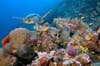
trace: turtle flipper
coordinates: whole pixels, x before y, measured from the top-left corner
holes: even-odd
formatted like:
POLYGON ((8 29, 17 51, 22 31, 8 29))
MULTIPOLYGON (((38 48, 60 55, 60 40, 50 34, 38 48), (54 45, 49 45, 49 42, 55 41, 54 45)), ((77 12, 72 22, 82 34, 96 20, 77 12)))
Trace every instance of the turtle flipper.
POLYGON ((13 17, 14 19, 23 20, 25 18, 17 17, 13 17))
POLYGON ((52 10, 49 10, 48 12, 44 14, 41 18, 41 20, 44 20, 45 17, 49 15, 47 14, 50 14, 52 10))

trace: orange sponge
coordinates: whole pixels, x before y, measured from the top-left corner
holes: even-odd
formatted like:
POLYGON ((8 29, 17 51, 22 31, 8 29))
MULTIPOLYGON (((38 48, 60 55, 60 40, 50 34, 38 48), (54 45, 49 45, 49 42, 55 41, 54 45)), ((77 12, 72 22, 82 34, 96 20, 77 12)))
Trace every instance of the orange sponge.
POLYGON ((9 36, 8 35, 2 39, 2 46, 5 46, 9 40, 9 36))

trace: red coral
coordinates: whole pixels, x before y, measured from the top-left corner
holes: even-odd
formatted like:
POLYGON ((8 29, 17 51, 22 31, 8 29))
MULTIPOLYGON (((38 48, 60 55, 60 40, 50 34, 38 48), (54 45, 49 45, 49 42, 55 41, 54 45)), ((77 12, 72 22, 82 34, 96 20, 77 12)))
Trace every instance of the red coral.
POLYGON ((40 66, 47 66, 49 64, 49 60, 45 58, 41 58, 40 61, 40 66))

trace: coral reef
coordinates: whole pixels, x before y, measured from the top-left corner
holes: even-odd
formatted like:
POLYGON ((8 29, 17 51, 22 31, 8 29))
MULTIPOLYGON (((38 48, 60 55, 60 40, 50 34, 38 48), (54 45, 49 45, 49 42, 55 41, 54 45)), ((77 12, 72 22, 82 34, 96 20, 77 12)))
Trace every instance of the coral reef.
POLYGON ((53 20, 53 18, 59 18, 57 17, 66 18, 66 17, 69 18, 76 18, 81 19, 86 23, 90 26, 89 27, 94 29, 96 26, 100 25, 100 16, 99 18, 100 14, 100 0, 77 0, 79 1, 73 0, 64 0, 55 8, 54 9, 51 13, 52 14, 48 15, 46 20, 50 22, 54 21, 53 20))
MULTIPOLYGON (((7 61, 7 65, 12 64, 10 65, 17 66, 93 66, 92 63, 92 61, 95 61, 100 60, 100 33, 98 28, 95 32, 90 29, 86 24, 81 21, 77 19, 73 19, 59 18, 55 18, 54 21, 54 26, 50 26, 49 23, 44 23, 43 25, 39 25, 38 22, 34 27, 35 30, 33 31, 29 31, 28 29, 24 28, 17 28, 11 31, 7 36, 7 41, 5 41, 6 36, 3 41, 4 41, 3 47, 4 51, 2 56, 4 55, 5 57, 1 57, 4 59, 8 58, 7 59, 11 58, 11 62, 13 59, 13 62, 12 63, 8 61, 2 60, 0 61, 5 61, 4 63, 5 65, 7 61)), ((1 64, 0 66, 2 66, 1 64)))

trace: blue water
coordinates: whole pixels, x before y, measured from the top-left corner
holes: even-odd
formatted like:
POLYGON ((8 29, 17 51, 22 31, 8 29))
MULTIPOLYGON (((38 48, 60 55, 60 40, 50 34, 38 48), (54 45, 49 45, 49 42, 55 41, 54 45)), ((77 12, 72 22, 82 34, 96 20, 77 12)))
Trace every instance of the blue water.
MULTIPOLYGON (((21 23, 20 21, 12 18, 13 17, 24 17, 29 14, 32 13, 37 13, 41 15, 41 16, 47 12, 47 11, 56 7, 62 0, 0 0, 0 42, 2 38, 6 35, 13 29, 17 27, 20 27, 21 26, 20 22, 21 23)), ((0 45, 1 47, 1 43, 0 45)))

